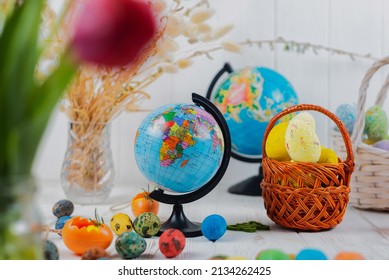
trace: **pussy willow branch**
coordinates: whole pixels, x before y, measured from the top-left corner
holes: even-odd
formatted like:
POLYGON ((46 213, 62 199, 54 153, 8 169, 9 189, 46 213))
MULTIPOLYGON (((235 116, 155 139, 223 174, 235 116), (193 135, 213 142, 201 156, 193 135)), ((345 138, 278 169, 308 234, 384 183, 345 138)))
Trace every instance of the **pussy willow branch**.
MULTIPOLYGON (((318 44, 314 44, 307 42, 300 42, 292 40, 286 40, 281 37, 275 39, 263 40, 254 40, 248 39, 244 41, 235 43, 241 47, 246 46, 251 47, 255 47, 261 48, 266 45, 274 52, 276 45, 283 45, 283 49, 286 51, 292 51, 303 54, 311 50, 314 54, 319 55, 319 51, 325 51, 331 54, 346 56, 355 61, 356 58, 360 59, 377 60, 378 58, 373 56, 370 54, 362 54, 354 52, 346 51, 341 49, 325 46, 318 44)), ((223 50, 222 46, 219 45, 208 49, 187 51, 186 53, 190 53, 183 59, 191 59, 196 57, 205 56, 209 59, 213 59, 211 54, 217 51, 223 50)), ((139 82, 132 87, 134 92, 139 92, 147 86, 156 80, 162 75, 161 68, 157 68, 159 69, 149 76, 144 80, 139 82)), ((130 111, 138 111, 135 106, 127 110, 130 111)), ((159 61, 152 66, 163 62, 159 61)))
MULTIPOLYGON (((300 42, 292 40, 286 40, 281 37, 275 39, 263 40, 255 40, 247 39, 246 41, 238 42, 236 43, 240 46, 247 46, 251 47, 255 46, 262 49, 262 46, 267 45, 274 51, 276 45, 283 45, 285 51, 293 51, 303 54, 308 51, 312 51, 313 53, 318 55, 319 51, 323 50, 331 54, 341 55, 348 56, 353 62, 356 58, 374 60, 380 59, 377 57, 375 57, 370 54, 362 54, 354 52, 346 51, 341 49, 325 46, 318 44, 314 44, 307 42, 300 42)), ((204 55, 211 59, 210 53, 221 50, 223 49, 222 45, 205 50, 196 51, 191 55, 187 58, 192 58, 204 55)))

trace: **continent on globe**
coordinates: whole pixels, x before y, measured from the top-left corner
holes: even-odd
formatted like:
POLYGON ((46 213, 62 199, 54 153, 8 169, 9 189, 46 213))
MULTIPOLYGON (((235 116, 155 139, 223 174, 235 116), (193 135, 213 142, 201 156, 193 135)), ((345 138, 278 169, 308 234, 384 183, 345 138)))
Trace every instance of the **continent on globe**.
MULTIPOLYGON (((171 165, 177 159, 183 157, 183 151, 187 148, 193 146, 195 143, 193 138, 190 132, 190 123, 188 120, 181 117, 174 112, 169 111, 162 114, 166 125, 162 127, 163 135, 162 141, 162 146, 160 150, 160 155, 161 165, 166 166, 171 165)), ((188 163, 189 159, 182 162, 180 167, 184 167, 188 163)))
POLYGON ((201 187, 209 181, 214 175, 220 166, 223 154, 224 146, 223 136, 221 130, 213 116, 199 106, 183 104, 172 104, 157 109, 148 115, 137 130, 135 142, 135 157, 138 167, 147 179, 161 188, 171 190, 177 192, 188 192, 193 191, 201 187))
POLYGON ((217 89, 212 97, 212 101, 224 116, 230 130, 232 146, 233 151, 243 156, 250 157, 260 157, 262 154, 262 141, 267 124, 276 114, 289 107, 298 104, 298 98, 291 84, 281 75, 277 72, 268 68, 262 67, 247 67, 239 71, 231 73, 221 84, 217 89))

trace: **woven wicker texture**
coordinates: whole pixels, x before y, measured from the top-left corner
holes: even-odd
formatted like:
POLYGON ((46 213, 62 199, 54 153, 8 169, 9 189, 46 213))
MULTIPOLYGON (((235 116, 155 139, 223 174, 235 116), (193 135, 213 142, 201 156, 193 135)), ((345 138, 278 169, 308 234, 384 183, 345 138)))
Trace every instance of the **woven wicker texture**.
MULTIPOLYGON (((362 142, 365 123, 365 104, 370 81, 374 75, 378 70, 389 63, 389 57, 385 57, 375 62, 368 70, 361 83, 359 91, 359 96, 357 105, 356 122, 351 138, 354 150, 356 167, 352 178, 351 185, 350 204, 358 208, 367 209, 389 211, 389 152, 369 145, 362 142)), ((383 105, 386 98, 387 92, 389 85, 389 77, 388 75, 375 101, 375 105, 383 105)))
POLYGON ((345 127, 336 115, 325 109, 317 105, 305 104, 300 104, 289 108, 281 112, 271 119, 265 133, 263 143, 263 168, 264 178, 261 184, 263 198, 268 217, 277 224, 288 228, 306 231, 318 231, 332 228, 341 222, 345 213, 349 199, 350 186, 351 175, 354 169, 354 158, 350 138, 345 127), (311 110, 317 111, 329 117, 338 126, 344 141, 347 153, 347 157, 344 161, 338 157, 338 164, 330 164, 295 162, 283 162, 268 158, 266 154, 265 146, 268 135, 278 119, 288 114, 299 111, 306 111, 311 110))

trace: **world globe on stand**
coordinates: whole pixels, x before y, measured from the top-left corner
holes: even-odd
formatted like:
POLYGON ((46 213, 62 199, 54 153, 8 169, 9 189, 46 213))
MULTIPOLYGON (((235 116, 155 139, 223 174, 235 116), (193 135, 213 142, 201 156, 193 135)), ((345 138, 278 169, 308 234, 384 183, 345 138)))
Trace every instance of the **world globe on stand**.
MULTIPOLYGON (((292 85, 287 79, 277 72, 269 68, 263 67, 247 67, 235 72, 227 62, 222 70, 217 74, 212 82, 208 91, 207 96, 220 111, 223 115, 228 125, 231 134, 232 150, 232 156, 240 160, 248 162, 261 162, 262 156, 262 142, 265 130, 269 122, 276 114, 289 107, 298 104, 298 97, 292 85), (225 71, 229 74, 214 91, 213 89, 217 81, 225 71)), ((242 185, 239 184, 236 188, 230 188, 230 192, 239 194, 260 195, 260 190, 258 186, 261 180, 256 176, 250 179, 242 185), (256 186, 258 190, 253 190, 251 186, 247 187, 246 184, 256 186), (244 188, 243 192, 240 188, 244 188)))
POLYGON ((220 128, 212 116, 203 109, 195 105, 185 104, 173 104, 164 106, 154 111, 146 117, 138 129, 135 142, 135 155, 138 166, 145 177, 160 188, 180 193, 191 192, 201 187, 212 178, 218 169, 222 160, 224 142, 220 128))
POLYGON ((181 204, 188 203, 198 199, 205 195, 217 185, 225 173, 230 158, 231 142, 227 124, 218 109, 207 99, 196 94, 192 94, 192 100, 197 104, 171 104, 160 107, 147 115, 138 128, 135 138, 134 152, 137 165, 142 173, 156 189, 149 195, 152 198, 165 203, 174 204, 173 212, 168 221, 163 224, 161 233, 171 227, 179 229, 187 236, 193 237, 201 235, 200 225, 190 222, 184 215, 181 204))

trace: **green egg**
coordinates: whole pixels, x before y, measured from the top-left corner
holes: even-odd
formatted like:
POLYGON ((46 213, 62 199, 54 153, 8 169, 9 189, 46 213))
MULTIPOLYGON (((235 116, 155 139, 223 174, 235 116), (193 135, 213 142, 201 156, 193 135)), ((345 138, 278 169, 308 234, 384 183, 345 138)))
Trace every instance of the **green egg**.
POLYGON ((153 236, 157 234, 160 229, 161 225, 159 217, 155 214, 151 212, 147 212, 140 215, 134 220, 133 225, 134 229, 137 233, 143 237, 148 238, 153 236))
POLYGON ((141 255, 146 249, 146 242, 143 237, 134 232, 125 232, 120 235, 117 238, 115 242, 115 248, 118 254, 124 259, 133 259, 141 255))
POLYGON ((374 105, 367 110, 365 116, 365 126, 364 131, 366 134, 369 140, 375 141, 379 141, 385 138, 388 133, 388 118, 386 113, 381 106, 377 105, 374 105))
POLYGON ((256 257, 256 260, 289 260, 291 259, 289 255, 280 250, 274 249, 267 249, 267 250, 260 251, 256 257))

